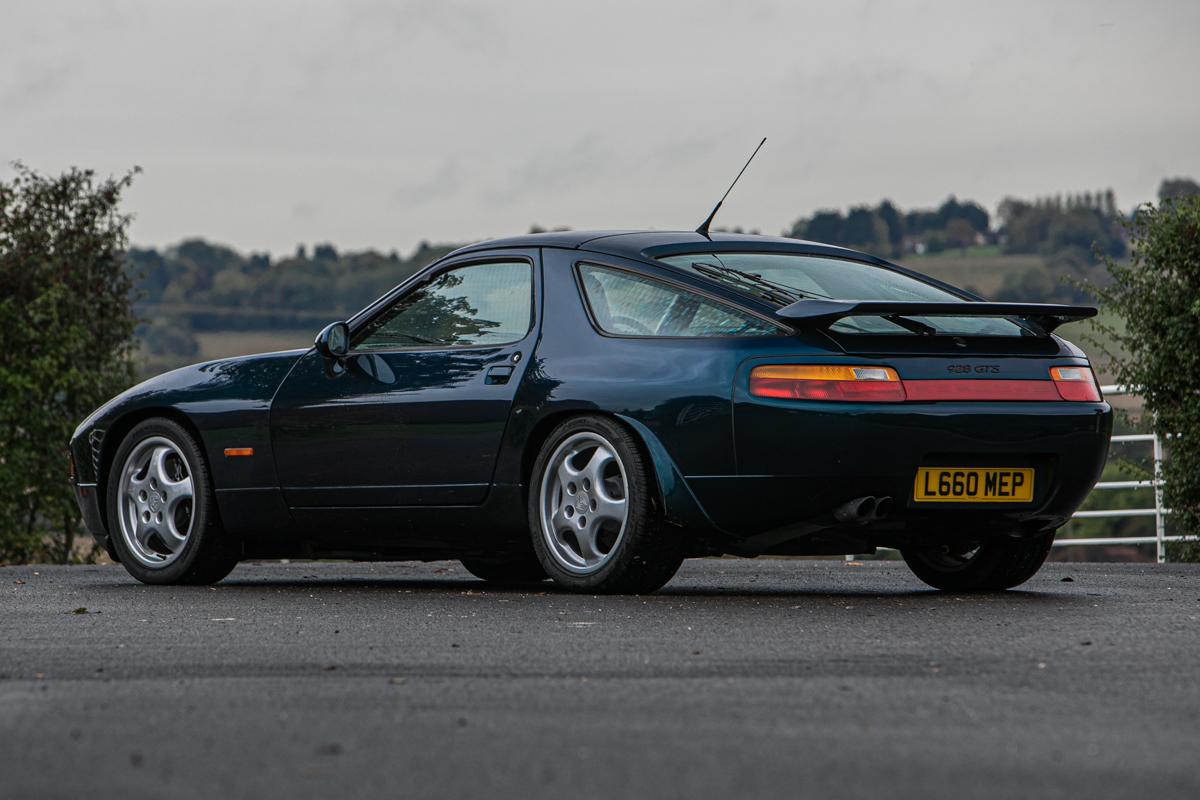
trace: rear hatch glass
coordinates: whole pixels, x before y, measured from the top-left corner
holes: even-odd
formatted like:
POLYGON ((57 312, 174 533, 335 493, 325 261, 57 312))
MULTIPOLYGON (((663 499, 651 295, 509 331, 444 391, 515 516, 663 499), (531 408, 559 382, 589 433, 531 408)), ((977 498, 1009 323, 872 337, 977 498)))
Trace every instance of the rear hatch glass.
MULTIPOLYGON (((750 295, 782 306, 803 299, 969 302, 963 297, 917 278, 888 268, 836 257, 781 253, 712 252, 661 257, 662 262, 700 275, 750 295)), ((881 316, 851 316, 839 320, 828 328, 837 338, 863 336, 872 339, 882 336, 924 338, 932 336, 1037 338, 1036 333, 1015 319, 971 316, 910 316, 885 318, 881 316)))

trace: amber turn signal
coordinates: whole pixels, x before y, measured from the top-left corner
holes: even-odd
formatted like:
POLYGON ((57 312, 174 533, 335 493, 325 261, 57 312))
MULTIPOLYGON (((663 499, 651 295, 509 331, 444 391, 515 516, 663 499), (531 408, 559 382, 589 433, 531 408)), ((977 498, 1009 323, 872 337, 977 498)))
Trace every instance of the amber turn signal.
POLYGON ((859 402, 904 402, 905 390, 895 370, 889 367, 840 365, 762 365, 752 369, 750 376, 750 394, 759 397, 790 399, 859 402))
POLYGON ((227 457, 249 457, 254 455, 254 449, 251 447, 242 447, 238 448, 224 448, 224 455, 227 457))

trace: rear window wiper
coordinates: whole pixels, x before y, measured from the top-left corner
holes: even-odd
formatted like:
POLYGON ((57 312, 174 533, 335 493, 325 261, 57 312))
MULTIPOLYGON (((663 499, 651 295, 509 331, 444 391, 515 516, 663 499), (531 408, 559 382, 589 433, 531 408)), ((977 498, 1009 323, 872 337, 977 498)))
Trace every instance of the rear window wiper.
POLYGON ((937 329, 933 326, 915 319, 894 314, 890 314, 882 317, 887 321, 899 326, 913 333, 926 336, 932 336, 937 334, 937 329))
POLYGON ((789 304, 798 300, 815 298, 830 299, 828 296, 801 290, 764 278, 761 275, 722 265, 716 265, 693 261, 692 268, 702 274, 719 279, 731 281, 742 286, 771 301, 783 304, 789 304))

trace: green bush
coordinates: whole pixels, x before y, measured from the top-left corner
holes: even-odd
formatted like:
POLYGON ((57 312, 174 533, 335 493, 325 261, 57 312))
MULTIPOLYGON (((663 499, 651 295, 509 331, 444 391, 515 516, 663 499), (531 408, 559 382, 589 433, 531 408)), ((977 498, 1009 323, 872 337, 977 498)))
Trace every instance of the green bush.
POLYGON ((90 548, 77 549, 78 513, 68 481, 68 438, 83 417, 132 382, 131 354, 135 321, 132 306, 133 283, 125 264, 127 217, 117 211, 121 193, 130 185, 132 173, 119 179, 97 180, 91 171, 73 169, 57 177, 43 176, 18 164, 11 182, 0 181, 0 349, 0 562, 39 560, 71 561, 86 556, 90 548))
MULTIPOLYGON (((1156 431, 1166 440, 1167 457, 1164 467, 1164 500, 1173 512, 1169 522, 1172 534, 1200 535, 1200 196, 1166 198, 1159 207, 1148 204, 1139 208, 1128 225, 1132 249, 1128 263, 1105 260, 1113 282, 1107 287, 1093 290, 1096 298, 1119 314, 1127 324, 1124 332, 1111 327, 1102 329, 1124 354, 1109 353, 1118 382, 1138 388, 1156 431)), ((1200 560, 1200 545, 1190 543, 1170 549, 1173 559, 1200 560)))

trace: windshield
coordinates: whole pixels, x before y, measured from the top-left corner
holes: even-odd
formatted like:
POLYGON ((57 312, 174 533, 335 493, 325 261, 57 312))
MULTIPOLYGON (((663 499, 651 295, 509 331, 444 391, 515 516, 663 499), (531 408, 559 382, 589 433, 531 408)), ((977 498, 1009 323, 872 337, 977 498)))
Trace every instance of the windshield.
MULTIPOLYGON (((963 298, 932 285, 892 270, 856 261, 833 257, 778 253, 710 253, 663 256, 661 262, 699 274, 743 292, 779 305, 809 298, 848 300, 876 300, 966 302, 963 298)), ((877 316, 858 316, 841 319, 830 330, 852 333, 900 334, 918 335, 921 331, 952 335, 1020 336, 1027 332, 1009 319, 978 317, 904 317, 895 322, 877 316)))

